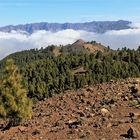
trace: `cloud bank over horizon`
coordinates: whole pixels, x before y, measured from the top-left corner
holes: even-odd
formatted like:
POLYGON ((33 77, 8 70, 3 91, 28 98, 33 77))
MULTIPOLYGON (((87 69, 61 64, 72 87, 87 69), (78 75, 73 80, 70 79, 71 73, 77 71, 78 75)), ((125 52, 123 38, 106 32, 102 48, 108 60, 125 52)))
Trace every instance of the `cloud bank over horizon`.
POLYGON ((125 47, 132 49, 134 48, 135 50, 140 44, 140 24, 139 23, 131 25, 131 26, 136 28, 123 30, 115 31, 109 31, 103 34, 98 34, 90 32, 79 30, 78 31, 70 29, 65 30, 56 32, 57 33, 53 33, 49 31, 40 30, 42 31, 37 31, 30 35, 28 33, 21 31, 13 31, 9 33, 1 32, 0 33, 0 59, 1 59, 10 54, 15 52, 29 49, 36 48, 46 47, 53 44, 56 45, 63 45, 70 44, 74 42, 79 39, 82 39, 86 41, 90 41, 94 40, 101 43, 106 46, 110 46, 113 50, 114 49, 125 47))

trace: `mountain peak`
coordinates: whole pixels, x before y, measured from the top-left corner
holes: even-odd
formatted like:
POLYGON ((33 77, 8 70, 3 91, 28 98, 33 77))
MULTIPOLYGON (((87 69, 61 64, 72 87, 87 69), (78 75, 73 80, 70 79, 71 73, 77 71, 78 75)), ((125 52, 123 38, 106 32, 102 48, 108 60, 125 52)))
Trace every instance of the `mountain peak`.
POLYGON ((86 43, 84 40, 80 39, 78 40, 72 44, 76 45, 82 45, 86 43))

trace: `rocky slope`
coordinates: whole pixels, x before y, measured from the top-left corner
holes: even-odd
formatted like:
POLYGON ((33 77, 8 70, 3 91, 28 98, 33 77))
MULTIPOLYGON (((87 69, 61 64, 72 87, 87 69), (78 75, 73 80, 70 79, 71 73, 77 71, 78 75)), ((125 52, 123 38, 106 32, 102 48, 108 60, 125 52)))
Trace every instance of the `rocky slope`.
MULTIPOLYGON (((59 139, 68 140, 81 140, 79 139, 88 140, 118 140, 133 139, 140 140, 140 78, 134 78, 136 79, 131 79, 115 81, 112 81, 108 83, 100 84, 91 87, 87 86, 83 88, 76 91, 66 91, 65 93, 47 100, 38 102, 33 108, 33 116, 32 120, 26 122, 21 126, 11 128, 5 131, 0 131, 0 139, 5 140, 40 140, 38 139, 47 140, 61 140, 59 139)), ((0 125, 1 130, 4 125, 3 121, 1 119, 0 125)))

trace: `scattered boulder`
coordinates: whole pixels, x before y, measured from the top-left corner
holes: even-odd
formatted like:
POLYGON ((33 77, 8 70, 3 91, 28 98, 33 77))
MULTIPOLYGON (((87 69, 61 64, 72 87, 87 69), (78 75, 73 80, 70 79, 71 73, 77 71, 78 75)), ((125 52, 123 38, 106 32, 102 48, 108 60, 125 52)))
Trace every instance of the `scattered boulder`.
POLYGON ((27 128, 28 127, 20 126, 18 128, 19 131, 24 132, 27 128))
POLYGON ((36 129, 32 132, 33 137, 35 135, 39 135, 40 133, 40 131, 36 129))
POLYGON ((104 116, 108 114, 109 114, 109 112, 106 108, 102 108, 101 110, 101 114, 104 116))
POLYGON ((134 138, 134 132, 132 128, 130 128, 127 132, 128 139, 129 138, 134 138))
POLYGON ((121 134, 120 136, 127 138, 130 138, 128 139, 132 138, 133 139, 138 138, 138 134, 137 133, 135 129, 134 131, 134 129, 130 127, 127 131, 127 134, 121 134))
POLYGON ((78 128, 79 125, 81 125, 81 121, 76 119, 75 120, 71 120, 67 123, 66 123, 70 129, 72 128, 76 129, 74 128, 78 128))

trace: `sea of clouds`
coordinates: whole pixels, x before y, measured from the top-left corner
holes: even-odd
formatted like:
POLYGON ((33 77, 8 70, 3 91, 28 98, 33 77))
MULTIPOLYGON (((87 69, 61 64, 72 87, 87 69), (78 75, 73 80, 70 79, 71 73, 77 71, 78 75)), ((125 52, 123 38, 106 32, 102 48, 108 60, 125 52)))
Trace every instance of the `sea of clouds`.
POLYGON ((106 46, 110 46, 113 50, 114 49, 125 47, 137 49, 137 48, 140 44, 140 24, 134 24, 130 26, 133 26, 134 28, 133 29, 129 29, 116 31, 107 31, 106 33, 100 34, 90 32, 82 31, 81 30, 77 31, 69 29, 61 31, 55 32, 55 33, 48 31, 40 30, 42 31, 37 31, 31 34, 21 31, 11 31, 10 33, 0 32, 0 59, 1 59, 10 54, 18 51, 30 49, 35 48, 47 47, 49 45, 53 45, 51 44, 58 45, 64 45, 72 43, 79 39, 82 39, 86 41, 90 41, 94 40, 101 43, 106 46))

